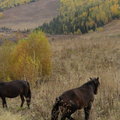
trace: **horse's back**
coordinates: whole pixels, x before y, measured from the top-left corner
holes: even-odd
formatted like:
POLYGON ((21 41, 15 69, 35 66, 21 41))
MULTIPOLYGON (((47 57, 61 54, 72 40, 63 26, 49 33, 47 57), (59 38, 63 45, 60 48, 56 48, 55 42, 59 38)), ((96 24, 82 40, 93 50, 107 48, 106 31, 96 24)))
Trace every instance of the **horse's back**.
POLYGON ((17 95, 24 94, 28 86, 27 85, 26 81, 20 80, 13 80, 15 81, 5 82, 0 85, 0 94, 1 96, 5 96, 11 98, 12 98, 19 96, 17 95))
POLYGON ((89 102, 90 100, 91 102, 94 98, 94 95, 92 89, 89 87, 84 87, 80 86, 82 87, 72 89, 64 92, 64 93, 59 96, 61 100, 69 104, 70 102, 77 105, 79 108, 83 108, 82 107, 87 105, 89 102))
POLYGON ((87 95, 91 96, 94 95, 93 92, 92 88, 88 86, 89 87, 85 87, 81 86, 82 87, 72 89, 67 91, 66 91, 59 96, 62 97, 64 99, 68 98, 68 99, 72 98, 71 99, 81 96, 89 96, 87 95))
POLYGON ((15 87, 27 87, 27 81, 21 80, 12 80, 14 81, 6 82, 6 85, 10 86, 11 85, 15 87))

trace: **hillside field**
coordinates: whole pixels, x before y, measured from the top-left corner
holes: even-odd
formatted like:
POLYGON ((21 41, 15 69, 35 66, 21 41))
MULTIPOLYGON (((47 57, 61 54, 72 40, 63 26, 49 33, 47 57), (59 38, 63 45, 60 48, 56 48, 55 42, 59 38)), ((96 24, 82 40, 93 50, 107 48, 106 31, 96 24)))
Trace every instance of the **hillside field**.
MULTIPOLYGON (((31 109, 27 109, 25 104, 23 109, 19 109, 20 101, 19 97, 15 99, 7 99, 8 104, 9 108, 7 109, 2 109, 2 105, 0 103, 0 120, 7 120, 9 119, 14 120, 28 120, 50 120, 51 114, 51 110, 56 97, 66 90, 73 88, 78 87, 89 80, 89 77, 100 77, 100 82, 101 84, 98 93, 95 98, 91 113, 90 120, 120 120, 120 114, 119 116, 120 110, 120 20, 116 20, 105 26, 103 29, 96 32, 92 32, 87 34, 81 35, 66 35, 48 36, 49 40, 52 47, 53 54, 52 63, 53 67, 52 74, 49 78, 46 78, 46 81, 35 87, 32 87, 32 98, 31 109)), ((76 113, 72 116, 78 120, 83 120, 84 115, 82 109, 76 113)))
POLYGON ((3 27, 10 28, 14 30, 21 30, 32 29, 38 27, 38 26, 44 24, 42 23, 48 22, 56 16, 58 12, 59 0, 38 0, 38 1, 23 5, 22 5, 12 8, 9 9, 4 11, 3 12, 4 18, 3 16, 0 20, 0 28, 3 27))

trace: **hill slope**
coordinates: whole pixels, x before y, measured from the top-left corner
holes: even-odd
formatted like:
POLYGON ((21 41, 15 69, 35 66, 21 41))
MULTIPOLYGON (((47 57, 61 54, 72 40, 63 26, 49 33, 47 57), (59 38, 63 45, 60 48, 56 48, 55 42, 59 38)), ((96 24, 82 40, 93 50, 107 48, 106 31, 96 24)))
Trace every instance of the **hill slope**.
POLYGON ((6 10, 2 13, 4 13, 4 18, 0 19, 0 27, 4 27, 11 28, 15 30, 21 30, 34 28, 44 23, 44 22, 48 22, 49 21, 54 17, 57 15, 58 4, 59 0, 41 0, 28 4, 19 6, 14 8, 9 8, 11 9, 6 10))
POLYGON ((103 1, 99 0, 72 0, 70 3, 69 0, 60 0, 60 6, 59 15, 55 18, 48 24, 45 24, 37 28, 38 31, 39 29, 47 33, 52 34, 80 34, 87 33, 92 30, 92 31, 96 31, 98 28, 103 26, 107 24, 113 20, 117 18, 120 18, 120 1, 118 0, 107 0, 103 1))

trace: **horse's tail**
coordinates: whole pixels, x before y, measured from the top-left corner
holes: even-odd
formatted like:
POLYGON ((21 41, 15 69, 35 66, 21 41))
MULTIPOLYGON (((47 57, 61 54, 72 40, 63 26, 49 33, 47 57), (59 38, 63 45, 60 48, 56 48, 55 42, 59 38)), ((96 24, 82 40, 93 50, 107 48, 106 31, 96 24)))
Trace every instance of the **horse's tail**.
POLYGON ((57 98, 56 99, 56 100, 53 106, 51 114, 51 120, 57 120, 58 118, 59 111, 59 107, 61 99, 59 97, 57 98))
POLYGON ((26 95, 26 99, 28 107, 30 106, 31 98, 31 92, 30 85, 28 81, 26 81, 27 85, 26 95))
POLYGON ((31 91, 29 82, 27 82, 27 95, 31 100, 31 91))

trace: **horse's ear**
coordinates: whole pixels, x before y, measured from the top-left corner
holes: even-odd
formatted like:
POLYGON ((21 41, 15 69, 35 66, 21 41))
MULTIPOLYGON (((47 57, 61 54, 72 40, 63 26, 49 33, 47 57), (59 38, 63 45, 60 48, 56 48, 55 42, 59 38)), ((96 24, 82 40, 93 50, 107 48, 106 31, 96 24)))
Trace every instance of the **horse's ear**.
POLYGON ((97 77, 98 82, 99 81, 99 77, 97 77))
POLYGON ((99 77, 97 77, 97 81, 99 82, 99 77))
POLYGON ((98 84, 99 82, 99 77, 97 77, 94 81, 95 84, 98 84))
POLYGON ((91 76, 90 79, 91 80, 92 80, 91 76))

